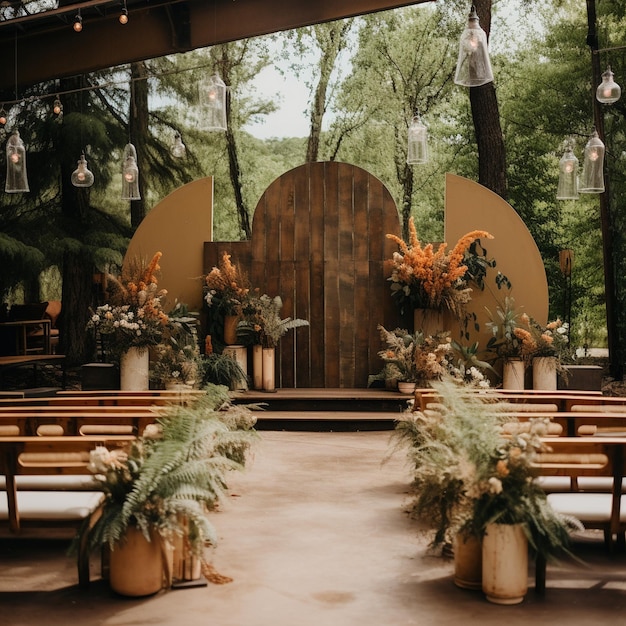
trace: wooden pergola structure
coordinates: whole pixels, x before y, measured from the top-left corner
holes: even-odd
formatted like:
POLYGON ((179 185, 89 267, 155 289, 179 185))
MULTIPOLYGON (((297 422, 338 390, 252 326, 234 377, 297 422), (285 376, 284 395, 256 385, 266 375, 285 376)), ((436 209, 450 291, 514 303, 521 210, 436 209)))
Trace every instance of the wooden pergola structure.
POLYGON ((127 63, 191 50, 232 41, 368 13, 428 2, 433 0, 103 0, 76 0, 40 1, 41 6, 48 5, 52 8, 34 13, 37 3, 13 0, 0 7, 0 98, 10 102, 19 87, 53 79, 78 75, 127 63), (79 12, 83 22, 83 32, 74 32, 72 25, 79 12), (128 12, 128 24, 121 25, 118 18, 124 5, 128 12))

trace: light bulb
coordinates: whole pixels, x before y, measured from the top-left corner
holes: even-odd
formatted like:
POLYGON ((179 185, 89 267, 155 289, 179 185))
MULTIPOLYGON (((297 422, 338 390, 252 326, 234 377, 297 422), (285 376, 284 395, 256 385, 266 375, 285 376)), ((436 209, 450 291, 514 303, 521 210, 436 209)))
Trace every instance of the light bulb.
POLYGON ((54 102, 53 108, 53 112, 57 115, 62 111, 62 106, 59 100, 57 98, 54 102))
POLYGON ((17 152, 13 152, 10 157, 12 163, 17 164, 18 164, 20 160, 20 156, 17 152))
POLYGON ((2 110, 0 113, 0 125, 4 126, 5 125, 7 121, 6 115, 2 110))
POLYGON ((134 173, 130 171, 126 171, 124 174, 124 177, 127 182, 130 183, 134 182, 135 178, 135 177, 134 173))
POLYGON ((81 32, 83 27, 82 22, 82 17, 78 13, 75 17, 73 25, 73 29, 77 32, 81 32))
POLYGON ((128 23, 129 19, 128 14, 128 9, 124 8, 121 13, 118 19, 119 19, 120 24, 124 25, 128 23))

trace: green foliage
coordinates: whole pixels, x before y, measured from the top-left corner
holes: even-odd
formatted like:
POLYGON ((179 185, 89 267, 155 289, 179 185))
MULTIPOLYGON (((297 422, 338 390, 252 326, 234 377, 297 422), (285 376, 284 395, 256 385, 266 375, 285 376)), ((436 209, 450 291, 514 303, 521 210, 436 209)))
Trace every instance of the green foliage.
POLYGON ((216 543, 215 531, 208 518, 208 511, 214 507, 227 489, 226 475, 230 470, 243 468, 248 448, 256 436, 253 417, 242 407, 233 408, 225 402, 222 390, 208 387, 206 395, 191 406, 169 406, 158 420, 160 435, 140 437, 129 449, 126 456, 110 456, 98 449, 92 455, 93 470, 98 473, 105 500, 101 515, 92 527, 85 524, 79 534, 88 533, 90 545, 96 547, 107 544, 112 548, 123 539, 126 528, 130 525, 136 525, 148 539, 150 529, 156 529, 166 538, 172 534, 182 534, 188 530, 191 549, 200 556, 206 543, 216 543))
POLYGON ((573 520, 561 517, 550 507, 545 494, 533 481, 532 464, 535 454, 544 448, 540 438, 545 431, 544 420, 532 420, 529 432, 520 432, 510 435, 503 434, 502 425, 513 420, 499 411, 497 402, 493 403, 485 396, 469 393, 464 386, 449 380, 432 384, 440 399, 423 412, 406 412, 398 421, 392 439, 392 453, 401 450, 405 451, 414 475, 412 512, 434 531, 433 547, 451 541, 457 532, 482 535, 488 523, 523 524, 531 546, 547 558, 562 553, 569 545, 569 528, 581 526, 573 520))

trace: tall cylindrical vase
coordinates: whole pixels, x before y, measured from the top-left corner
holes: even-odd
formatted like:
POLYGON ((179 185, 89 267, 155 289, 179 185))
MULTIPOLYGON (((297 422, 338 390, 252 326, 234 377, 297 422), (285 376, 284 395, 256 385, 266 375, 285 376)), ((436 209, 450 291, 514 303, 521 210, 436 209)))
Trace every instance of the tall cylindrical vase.
POLYGON ((257 390, 261 390, 263 386, 263 349, 261 344, 255 344, 252 348, 253 381, 253 388, 257 390))
POLYGON ((503 368, 503 388, 511 390, 524 390, 524 362, 520 359, 508 359, 504 361, 503 368))
POLYGON ((533 389, 542 390, 557 390, 557 362, 556 357, 549 356, 547 357, 535 357, 532 361, 533 385, 533 389))
POLYGON ((120 364, 120 390, 136 391, 149 389, 149 351, 147 347, 142 348, 132 347, 121 355, 120 364))
POLYGON ((224 319, 224 343, 228 345, 232 345, 237 343, 237 327, 239 319, 239 316, 235 315, 226 315, 224 319))
POLYGON ((527 592, 528 586, 528 542, 522 524, 495 524, 487 525, 482 545, 482 589, 488 601, 498 604, 518 604, 522 602, 527 592))
POLYGON ((435 335, 439 332, 444 331, 444 315, 442 310, 438 309, 416 308, 414 311, 414 331, 416 332, 420 331, 426 336, 435 335))
POLYGON ((263 391, 267 391, 271 392, 275 391, 275 348, 262 348, 262 387, 263 391))

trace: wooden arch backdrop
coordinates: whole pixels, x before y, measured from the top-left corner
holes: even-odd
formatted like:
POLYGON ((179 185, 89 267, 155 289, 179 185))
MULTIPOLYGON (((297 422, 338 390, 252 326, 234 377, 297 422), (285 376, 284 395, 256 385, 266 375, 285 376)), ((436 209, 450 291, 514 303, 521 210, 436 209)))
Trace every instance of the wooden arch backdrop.
POLYGON ((388 328, 407 327, 391 298, 383 263, 398 248, 385 237, 387 233, 400 233, 398 211, 390 194, 381 181, 357 166, 334 162, 316 162, 300 166, 282 175, 267 188, 255 209, 250 242, 205 242, 204 271, 208 272, 218 261, 223 251, 229 252, 236 263, 248 273, 252 285, 271 296, 280 295, 283 300, 283 317, 303 318, 310 322, 310 326, 290 331, 281 341, 277 357, 277 381, 280 387, 321 387, 362 388, 367 386, 368 375, 379 372, 382 364, 376 353, 382 348, 377 325, 382 324, 388 328))

